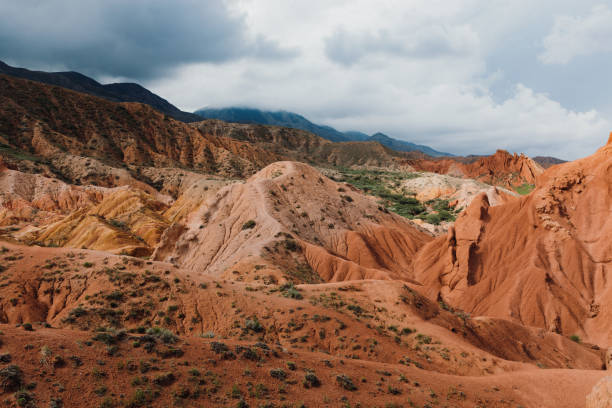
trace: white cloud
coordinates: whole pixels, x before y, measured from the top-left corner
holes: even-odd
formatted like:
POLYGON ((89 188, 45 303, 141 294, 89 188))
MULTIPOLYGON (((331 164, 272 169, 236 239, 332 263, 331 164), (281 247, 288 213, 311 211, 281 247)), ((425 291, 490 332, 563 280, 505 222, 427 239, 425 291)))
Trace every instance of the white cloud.
POLYGON ((284 48, 301 50, 298 58, 279 60, 235 60, 220 64, 199 63, 182 66, 173 76, 146 83, 156 92, 185 109, 192 110, 206 106, 245 105, 267 109, 282 109, 297 112, 318 123, 329 124, 342 130, 381 131, 397 138, 430 145, 436 149, 461 154, 487 154, 501 148, 536 155, 551 155, 571 159, 589 154, 605 142, 612 123, 603 113, 603 108, 592 103, 589 96, 573 105, 575 94, 570 88, 561 104, 558 89, 565 90, 578 78, 589 78, 598 91, 605 92, 608 72, 590 67, 575 72, 573 78, 562 72, 550 75, 561 66, 538 63, 541 40, 555 23, 551 15, 585 15, 591 12, 595 0, 539 0, 502 0, 485 3, 475 0, 366 0, 228 0, 236 15, 244 16, 248 37, 263 36, 284 48), (493 54, 502 63, 498 66, 490 62, 493 54), (330 43, 346 54, 330 51, 330 43))
POLYGON ((557 17, 551 31, 543 40, 544 51, 539 56, 540 61, 546 64, 566 64, 576 57, 589 55, 603 52, 607 53, 612 52, 612 11, 605 5, 599 5, 592 8, 589 14, 583 17, 577 16, 561 16, 557 17))
POLYGON ((496 103, 484 90, 470 87, 441 85, 429 89, 424 93, 401 101, 404 113, 371 111, 364 115, 343 118, 330 123, 342 128, 357 123, 360 128, 374 131, 370 124, 385 124, 384 132, 397 135, 406 135, 408 140, 463 154, 492 152, 499 148, 526 153, 533 156, 545 154, 565 158, 574 158, 588 155, 605 142, 611 123, 595 111, 575 112, 567 109, 543 94, 539 94, 519 83, 514 89, 512 96, 500 103, 496 103))
POLYGON ((479 45, 479 38, 469 25, 449 26, 429 24, 418 27, 401 26, 401 31, 390 31, 386 29, 382 29, 375 33, 365 32, 350 32, 343 28, 339 28, 329 37, 325 39, 325 52, 328 58, 335 62, 346 65, 351 65, 372 54, 422 59, 445 57, 462 57, 478 51, 479 45))

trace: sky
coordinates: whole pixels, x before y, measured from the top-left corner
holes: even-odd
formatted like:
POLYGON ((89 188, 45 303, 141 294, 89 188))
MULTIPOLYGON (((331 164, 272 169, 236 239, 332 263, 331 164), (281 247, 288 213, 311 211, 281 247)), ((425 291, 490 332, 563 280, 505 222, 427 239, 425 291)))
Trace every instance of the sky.
POLYGON ((0 59, 12 65, 45 70, 76 70, 103 82, 136 81, 186 111, 206 107, 243 106, 300 113, 315 123, 330 125, 342 131, 356 130, 371 134, 377 132, 456 154, 489 154, 500 148, 533 156, 546 155, 571 160, 591 154, 606 142, 612 127, 612 1, 566 0, 243 0, 0 0, 0 59))

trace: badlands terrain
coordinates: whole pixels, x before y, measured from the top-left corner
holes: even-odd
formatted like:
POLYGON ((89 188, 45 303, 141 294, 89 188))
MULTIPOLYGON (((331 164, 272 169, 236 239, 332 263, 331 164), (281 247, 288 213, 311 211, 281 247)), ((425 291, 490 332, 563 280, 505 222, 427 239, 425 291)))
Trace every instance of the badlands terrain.
MULTIPOLYGON (((0 74, 0 402, 8 407, 584 407, 593 387, 607 374, 607 349, 612 346, 610 221, 612 141, 588 158, 544 167, 524 155, 498 151, 489 157, 435 158, 392 150, 374 141, 334 143, 302 130, 208 120, 186 124, 141 103, 112 101, 54 86, 0 74)), ((602 387, 589 396, 591 408, 606 395, 602 387)))

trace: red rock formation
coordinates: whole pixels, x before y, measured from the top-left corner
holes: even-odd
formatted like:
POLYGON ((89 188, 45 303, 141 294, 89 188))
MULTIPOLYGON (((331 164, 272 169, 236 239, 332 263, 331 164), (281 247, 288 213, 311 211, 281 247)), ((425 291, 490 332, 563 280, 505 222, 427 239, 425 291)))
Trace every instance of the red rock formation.
POLYGON ((612 220, 610 213, 612 206, 612 145, 610 142, 590 157, 552 167, 538 178, 538 188, 530 195, 497 207, 490 207, 485 195, 475 199, 470 206, 458 219, 448 235, 428 244, 418 253, 413 267, 414 278, 424 283, 428 296, 434 299, 438 297, 470 313, 508 318, 528 325, 542 327, 568 335, 578 334, 593 342, 604 345, 612 343, 612 282, 606 276, 612 272, 612 246, 609 238, 612 233, 612 220))
POLYGON ((517 155, 516 153, 513 155, 504 150, 497 150, 495 154, 482 158, 470 163, 463 163, 455 159, 448 158, 433 160, 414 160, 410 162, 413 167, 420 171, 427 171, 442 174, 446 174, 458 177, 471 178, 490 184, 506 187, 511 187, 523 184, 535 184, 537 176, 545 170, 542 167, 524 154, 517 155))
POLYGON ((278 159, 276 155, 244 142, 229 138, 205 135, 194 127, 174 120, 146 105, 135 103, 114 103, 103 99, 57 87, 0 75, 0 135, 11 135, 7 140, 0 136, 0 141, 16 149, 34 154, 47 160, 70 180, 107 186, 126 185, 121 180, 121 166, 188 167, 204 171, 232 176, 250 175, 262 167, 278 159), (116 168, 112 170, 98 168, 102 164, 116 168))

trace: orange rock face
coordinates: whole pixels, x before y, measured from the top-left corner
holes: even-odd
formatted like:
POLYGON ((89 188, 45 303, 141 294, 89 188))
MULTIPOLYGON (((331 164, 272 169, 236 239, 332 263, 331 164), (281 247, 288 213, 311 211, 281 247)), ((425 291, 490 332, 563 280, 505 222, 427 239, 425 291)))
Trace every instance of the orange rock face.
POLYGON ((25 222, 36 224, 48 222, 54 219, 59 214, 65 214, 83 207, 93 205, 101 201, 107 189, 94 186, 75 186, 36 174, 25 173, 0 167, 0 225, 10 225, 25 222))
POLYGON ((427 171, 442 174, 446 174, 457 177, 472 178, 489 184, 507 187, 517 186, 525 183, 530 184, 535 184, 537 178, 544 170, 541 166, 524 154, 517 155, 517 154, 512 155, 504 150, 498 150, 495 154, 481 158, 471 163, 463 163, 453 159, 425 160, 415 160, 410 162, 414 168, 421 171, 427 171))
POLYGON ((458 219, 448 235, 426 245, 417 255, 413 268, 415 279, 424 283, 429 297, 440 298, 471 313, 506 318, 528 325, 537 326, 568 335, 575 334, 601 345, 609 345, 612 341, 610 282, 606 277, 612 270, 612 245, 609 238, 612 233, 612 221, 610 217, 612 172, 612 144, 608 144, 590 157, 553 167, 541 175, 537 181, 538 187, 532 194, 496 207, 490 207, 485 195, 475 199, 470 206, 458 219))

